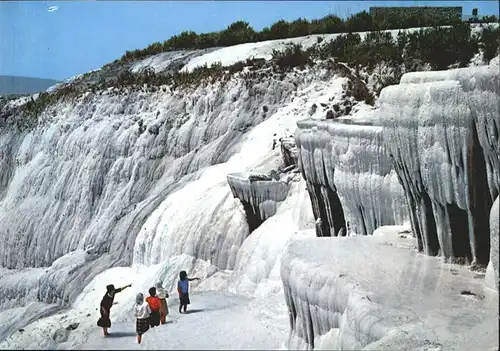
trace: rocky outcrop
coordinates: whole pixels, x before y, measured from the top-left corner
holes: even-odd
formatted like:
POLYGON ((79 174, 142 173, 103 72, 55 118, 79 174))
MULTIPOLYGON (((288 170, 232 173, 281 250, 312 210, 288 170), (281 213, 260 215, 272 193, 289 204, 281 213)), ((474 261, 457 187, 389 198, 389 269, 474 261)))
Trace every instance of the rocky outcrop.
POLYGON ((489 224, 484 219, 500 189, 498 184, 500 148, 497 135, 500 129, 499 104, 500 88, 498 78, 498 68, 487 67, 469 68, 446 71, 413 73, 403 76, 399 85, 388 87, 381 92, 379 116, 384 127, 385 143, 392 158, 394 166, 405 192, 413 230, 416 235, 419 250, 431 255, 440 255, 446 258, 458 258, 482 265, 488 264, 490 251, 489 224))
MULTIPOLYGON (((335 236, 343 231, 348 219, 357 233, 371 234, 378 225, 400 223, 409 217, 419 251, 431 256, 438 255, 455 262, 487 265, 498 289, 498 210, 500 145, 499 140, 500 123, 498 67, 487 66, 438 72, 413 73, 403 76, 399 85, 388 87, 382 91, 379 108, 369 114, 370 123, 360 123, 360 119, 328 121, 299 121, 296 139, 299 150, 299 165, 307 184, 316 221, 317 236, 335 236), (490 220, 485 220, 485 214, 490 212, 490 220)), ((497 321, 498 295, 483 296, 484 281, 464 267, 456 266, 452 269, 440 260, 418 256, 412 249, 415 243, 411 238, 378 235, 371 237, 335 238, 319 238, 292 242, 285 251, 282 261, 281 272, 290 319, 291 330, 288 348, 343 349, 446 348, 456 344, 458 338, 472 345, 481 328, 497 321), (478 323, 472 328, 464 323, 454 324, 453 331, 441 331, 429 316, 432 308, 432 315, 448 316, 449 320, 473 319, 478 323), (449 313, 458 302, 460 316, 449 313), (371 268, 369 274, 363 271, 368 264, 371 268), (459 303, 464 298, 471 299, 464 303, 459 303)), ((490 331, 487 343, 498 344, 498 325, 490 331)))
POLYGON ((498 71, 496 67, 487 66, 438 72, 413 73, 403 76, 401 84, 388 87, 382 91, 379 108, 364 116, 368 123, 355 118, 351 120, 322 121, 308 120, 299 122, 296 139, 300 154, 300 168, 307 183, 315 216, 318 220, 318 236, 336 236, 345 228, 348 220, 355 233, 369 234, 380 225, 400 224, 409 217, 419 250, 429 255, 440 255, 446 258, 483 265, 488 264, 490 251, 489 224, 483 219, 499 191, 500 153, 498 134, 500 127, 498 71))
POLYGON ((227 180, 234 197, 240 200, 244 208, 249 228, 250 233, 262 224, 268 218, 276 213, 277 204, 285 199, 288 193, 289 186, 287 182, 275 179, 270 176, 261 174, 228 174, 227 180))
POLYGON ((290 349, 345 350, 389 350, 400 349, 409 350, 454 349, 459 340, 482 349, 490 349, 498 344, 498 295, 485 295, 482 280, 477 278, 467 267, 456 266, 452 269, 437 258, 424 257, 413 250, 413 239, 400 237, 396 231, 390 232, 386 229, 384 233, 368 236, 305 239, 293 241, 285 249, 281 263, 281 273, 290 321, 290 335, 286 346, 290 349))
POLYGON ((240 200, 244 208, 250 233, 260 226, 265 220, 275 214, 279 203, 285 200, 288 194, 290 181, 293 177, 293 173, 297 173, 298 157, 298 150, 295 141, 292 137, 288 138, 284 137, 277 140, 273 139, 273 150, 280 143, 282 161, 277 170, 273 169, 266 174, 258 173, 248 173, 228 174, 227 180, 234 197, 240 200))
POLYGON ((282 138, 280 139, 281 151, 283 159, 284 168, 286 168, 292 166, 297 166, 298 164, 298 151, 294 138, 289 137, 291 138, 282 138))
POLYGON ((347 230, 366 235, 371 233, 379 226, 393 224, 402 224, 408 216, 403 192, 383 141, 383 130, 382 126, 327 121, 308 120, 299 122, 296 140, 299 151, 300 168, 307 183, 313 210, 318 225, 317 236, 337 236, 341 232, 347 235, 347 230), (350 222, 348 229, 346 220, 350 222))

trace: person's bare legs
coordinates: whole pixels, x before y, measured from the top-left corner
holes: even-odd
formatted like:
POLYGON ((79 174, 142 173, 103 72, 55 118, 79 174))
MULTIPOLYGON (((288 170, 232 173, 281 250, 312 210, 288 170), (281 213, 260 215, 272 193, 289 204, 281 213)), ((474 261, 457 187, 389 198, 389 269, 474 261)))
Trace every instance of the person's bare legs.
POLYGON ((103 327, 103 332, 104 336, 108 336, 109 335, 108 330, 108 328, 103 327))
POLYGON ((137 336, 137 340, 138 344, 141 344, 142 339, 142 335, 138 334, 137 336))

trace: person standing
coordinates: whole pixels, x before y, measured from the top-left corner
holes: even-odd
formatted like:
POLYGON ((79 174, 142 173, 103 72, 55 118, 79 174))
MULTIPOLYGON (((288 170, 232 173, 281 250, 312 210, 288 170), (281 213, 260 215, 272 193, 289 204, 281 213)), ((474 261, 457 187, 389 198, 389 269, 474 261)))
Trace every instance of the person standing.
POLYGON ((187 311, 187 305, 190 304, 189 291, 189 281, 198 280, 202 280, 199 278, 189 278, 187 275, 186 271, 181 271, 179 275, 180 280, 178 282, 177 289, 179 296, 180 303, 179 308, 179 313, 182 313, 182 308, 185 314, 187 311))
POLYGON ((127 288, 132 286, 132 284, 127 285, 121 288, 115 289, 114 285, 111 284, 106 286, 107 293, 103 297, 100 304, 100 312, 101 316, 97 323, 98 326, 103 328, 103 333, 105 337, 109 335, 108 329, 111 327, 110 310, 113 305, 115 294, 120 292, 127 288))
POLYGON ((150 317, 150 325, 152 328, 160 325, 160 308, 161 304, 156 292, 156 288, 152 286, 149 290, 150 297, 149 295, 146 299, 147 304, 148 303, 151 310, 150 317))
POLYGON ((138 293, 136 296, 136 303, 135 310, 136 324, 137 342, 140 344, 142 340, 142 335, 149 330, 149 321, 151 310, 149 304, 145 302, 144 297, 142 293, 138 293))
POLYGON ((165 324, 166 322, 166 317, 168 314, 168 306, 167 301, 166 299, 170 296, 162 286, 161 282, 157 282, 159 283, 156 283, 156 289, 157 295, 160 300, 160 320, 161 324, 165 324))

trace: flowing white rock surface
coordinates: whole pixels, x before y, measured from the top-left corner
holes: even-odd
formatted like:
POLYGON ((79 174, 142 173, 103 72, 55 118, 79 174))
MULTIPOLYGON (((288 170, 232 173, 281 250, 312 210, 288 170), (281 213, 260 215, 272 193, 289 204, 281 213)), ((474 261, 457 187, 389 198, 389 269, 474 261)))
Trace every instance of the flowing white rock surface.
POLYGON ((302 175, 306 179, 315 217, 321 219, 321 236, 337 236, 342 228, 346 229, 346 220, 352 232, 366 235, 372 233, 378 226, 404 223, 408 218, 404 195, 384 144, 382 126, 346 124, 340 121, 322 121, 307 120, 299 122, 296 137, 302 175))
MULTIPOLYGON (((161 280, 167 287, 174 288, 179 270, 184 269, 203 278, 207 289, 212 283, 218 289, 227 288, 229 278, 234 286, 246 286, 243 293, 252 296, 257 289, 279 293, 281 284, 276 270, 282 246, 290 236, 288 231, 276 236, 256 235, 243 253, 239 251, 248 234, 248 227, 240 200, 233 198, 226 179, 229 173, 247 172, 256 169, 276 169, 283 159, 279 147, 273 150, 273 139, 292 136, 297 120, 304 118, 309 108, 307 102, 339 95, 344 78, 336 77, 335 72, 319 69, 289 73, 282 81, 278 76, 252 83, 238 74, 223 86, 219 83, 174 91, 167 87, 152 91, 109 90, 86 94, 73 102, 61 102, 44 112, 39 126, 30 132, 20 132, 3 124, 0 134, 0 265, 7 268, 0 270, 2 324, 0 341, 41 314, 26 308, 22 319, 7 318, 10 310, 39 302, 48 309, 60 307, 78 309, 78 319, 91 311, 91 321, 81 324, 79 328, 95 328, 95 310, 106 284, 113 282, 117 285, 132 282, 146 291, 152 280, 161 280), (127 274, 122 282, 107 271, 109 267, 131 266, 150 266, 153 275, 127 274), (266 270, 243 266, 250 260, 262 260, 266 270), (86 306, 74 304, 79 294, 86 295, 86 306), (233 268, 250 276, 231 277, 233 268), (90 285, 95 291, 84 290, 90 285)), ((30 331, 38 336, 29 342, 23 333, 15 333, 5 347, 40 344, 52 348, 52 331, 65 326, 53 318, 42 318, 30 331)), ((127 306, 116 318, 124 318, 131 312, 127 306)), ((133 293, 123 296, 131 303, 134 298, 133 293)), ((282 214, 282 218, 291 218, 290 214, 282 214)))
MULTIPOLYGON (((413 230, 417 237, 416 248, 428 255, 439 254, 445 258, 461 257, 482 265, 490 261, 490 232, 493 245, 498 246, 497 204, 490 206, 498 193, 499 153, 498 133, 500 129, 498 69, 491 66, 442 72, 415 73, 404 76, 400 84, 382 90, 379 109, 370 112, 372 123, 353 121, 354 125, 347 125, 345 121, 300 121, 296 139, 300 150, 300 165, 308 185, 320 237, 326 233, 338 234, 353 203, 340 198, 341 186, 349 181, 348 177, 336 177, 344 159, 354 162, 349 170, 363 170, 363 162, 369 165, 369 170, 386 170, 381 174, 394 172, 403 188, 413 230), (344 157, 355 150, 354 144, 365 145, 359 157, 344 157), (491 225, 483 216, 491 211, 491 225), (341 147, 346 134, 349 147, 341 147)), ((498 294, 484 293, 484 277, 470 272, 464 267, 447 265, 437 258, 421 256, 412 250, 414 241, 394 233, 389 237, 322 238, 292 242, 283 256, 281 270, 290 317, 291 331, 288 346, 292 348, 353 349, 449 348, 462 344, 490 348, 498 345, 498 294), (407 272, 413 266, 422 268, 418 274, 407 272), (369 267, 370 273, 365 275, 365 267, 369 267)), ((492 248, 489 272, 499 260, 492 248)), ((356 202, 361 203, 372 194, 366 190, 356 202)), ((355 198, 356 189, 345 192, 355 198)), ((384 209, 389 213, 392 208, 386 204, 384 209)))
POLYGON ((499 223, 500 211, 500 197, 497 197, 491 209, 490 214, 490 239, 491 243, 490 256, 490 261, 488 265, 486 275, 487 275, 486 280, 492 280, 487 282, 492 288, 496 288, 497 292, 499 289, 499 245, 500 227, 499 223))
POLYGON ((415 240, 401 237, 398 232, 402 227, 382 227, 372 236, 361 236, 294 240, 288 246, 282 258, 281 271, 290 318, 291 331, 287 346, 292 349, 358 350, 363 349, 455 349, 458 345, 477 339, 479 330, 482 336, 476 346, 486 350, 498 344, 498 295, 485 295, 482 279, 478 279, 466 267, 445 264, 438 258, 424 256, 413 250, 415 240))
POLYGON ((384 127, 384 135, 388 149, 394 160, 394 164, 404 188, 414 231, 418 239, 419 250, 431 255, 439 254, 445 258, 461 257, 478 264, 488 264, 490 246, 488 222, 484 220, 484 213, 488 212, 494 199, 499 192, 500 150, 498 135, 500 128, 500 112, 498 102, 500 95, 500 87, 497 68, 488 66, 438 72, 410 73, 402 77, 401 84, 388 87, 381 92, 379 116, 384 127))

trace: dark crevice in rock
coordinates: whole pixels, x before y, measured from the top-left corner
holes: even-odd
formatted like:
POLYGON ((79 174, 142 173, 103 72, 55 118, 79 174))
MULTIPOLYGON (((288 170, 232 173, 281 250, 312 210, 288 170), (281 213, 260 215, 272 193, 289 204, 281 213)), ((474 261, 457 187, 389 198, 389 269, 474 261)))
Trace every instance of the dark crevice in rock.
POLYGON ((416 215, 416 203, 414 198, 410 196, 406 195, 406 201, 409 211, 410 222, 412 230, 417 240, 417 249, 419 252, 423 252, 424 250, 423 240, 422 235, 422 231, 420 227, 420 223, 417 218, 416 215))
POLYGON ((314 329, 312 316, 311 309, 310 311, 311 306, 308 306, 307 309, 308 314, 307 317, 307 327, 306 340, 307 344, 311 346, 311 349, 314 349, 314 336, 315 338, 314 329))
POLYGON ((295 330, 296 326, 297 314, 296 308, 293 299, 289 299, 290 305, 290 313, 289 318, 290 316, 290 322, 291 330, 295 330))
POLYGON ((453 257, 463 257, 470 263, 472 259, 471 246, 470 246, 468 226, 468 217, 467 212, 461 209, 455 204, 446 204, 446 211, 449 222, 450 231, 452 234, 452 241, 453 257))
POLYGON ((283 159, 284 168, 294 165, 297 166, 298 164, 298 152, 295 144, 295 140, 292 138, 283 138, 281 139, 280 140, 281 148, 281 152, 283 159))
POLYGON ((367 235, 366 221, 365 220, 364 211, 362 206, 358 206, 359 213, 360 213, 362 228, 362 233, 363 235, 367 235))
POLYGON ((309 200, 310 198, 314 218, 316 222, 315 228, 317 237, 322 237, 324 236, 322 224, 323 221, 321 217, 319 201, 320 191, 318 191, 316 186, 310 182, 305 177, 303 170, 302 172, 302 176, 306 181, 306 187, 309 194, 309 200))
MULTIPOLYGON (((327 207, 328 211, 327 212, 329 216, 330 228, 333 228, 334 231, 333 236, 339 236, 342 232, 344 237, 346 233, 346 226, 344 212, 341 202, 336 189, 332 189, 328 186, 326 189, 327 205, 330 205, 327 207)), ((328 179, 328 175, 325 163, 323 163, 323 173, 324 179, 328 179)))
POLYGON ((251 233, 261 225, 264 221, 254 209, 252 205, 248 202, 240 199, 241 204, 242 203, 245 213, 247 222, 249 229, 249 233, 251 233))
POLYGON ((410 222, 413 232, 416 237, 417 241, 417 249, 420 253, 424 251, 424 247, 422 233, 422 229, 419 222, 416 211, 417 205, 417 200, 412 187, 409 185, 411 184, 408 172, 403 163, 398 160, 397 161, 391 153, 389 156, 391 160, 392 164, 397 176, 399 184, 401 185, 403 189, 405 194, 405 198, 409 212, 410 222))
POLYGON ((494 199, 487 195, 490 193, 489 189, 486 165, 485 160, 485 156, 479 140, 476 124, 472 122, 472 138, 468 153, 469 161, 468 173, 469 183, 469 193, 471 217, 471 240, 473 260, 476 264, 483 265, 487 265, 489 261, 490 247, 490 234, 489 221, 485 219, 485 214, 489 213, 494 199))
POLYGON ((330 228, 328 221, 328 216, 326 210, 326 206, 322 194, 322 186, 317 184, 311 184, 308 189, 312 188, 313 196, 310 190, 310 197, 316 201, 312 201, 313 205, 313 210, 315 219, 320 219, 319 228, 317 228, 321 230, 320 234, 317 229, 317 236, 321 237, 324 236, 331 236, 330 228))
POLYGON ((329 187, 326 187, 319 184, 311 184, 309 181, 307 186, 312 205, 314 217, 317 220, 316 233, 318 237, 327 236, 337 236, 341 233, 346 234, 346 227, 344 213, 337 193, 329 187))
POLYGON ((416 217, 418 221, 419 217, 422 222, 418 224, 422 231, 422 236, 424 248, 424 253, 431 256, 435 256, 439 254, 440 246, 438 238, 436 222, 434 216, 432 208, 432 203, 430 198, 427 192, 423 192, 419 195, 421 196, 420 207, 420 212, 417 207, 416 217))
POLYGON ((432 203, 428 193, 424 191, 422 185, 420 184, 421 180, 415 178, 415 174, 410 171, 403 160, 392 157, 394 167, 399 181, 403 188, 408 206, 412 230, 417 239, 417 248, 419 252, 423 252, 428 255, 435 256, 439 253, 439 243, 437 233, 437 229, 432 209, 432 203))

